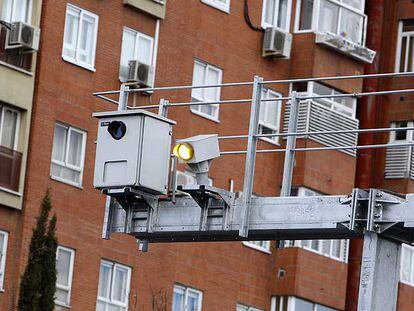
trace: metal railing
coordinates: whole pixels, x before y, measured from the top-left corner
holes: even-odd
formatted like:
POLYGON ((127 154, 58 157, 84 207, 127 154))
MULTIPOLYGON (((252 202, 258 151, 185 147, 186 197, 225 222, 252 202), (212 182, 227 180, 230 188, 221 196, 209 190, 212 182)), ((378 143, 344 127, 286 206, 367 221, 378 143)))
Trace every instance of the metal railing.
MULTIPOLYGON (((248 230, 247 226, 249 215, 250 202, 252 194, 254 175, 255 158, 257 153, 271 153, 278 152, 285 153, 285 159, 281 195, 286 197, 290 194, 295 152, 318 151, 326 151, 337 150, 355 154, 356 150, 405 146, 413 146, 413 142, 395 144, 358 145, 355 136, 352 140, 337 140, 331 135, 355 134, 359 133, 397 131, 408 130, 408 128, 369 129, 359 130, 355 127, 343 126, 338 131, 333 123, 327 128, 322 127, 318 119, 313 126, 309 125, 304 133, 297 129, 301 102, 327 98, 360 98, 370 96, 376 96, 414 93, 414 89, 408 89, 342 94, 318 95, 302 95, 293 91, 289 96, 269 99, 261 99, 263 86, 274 84, 283 84, 300 82, 349 80, 354 79, 385 78, 414 76, 414 72, 404 72, 402 73, 388 73, 330 77, 275 80, 265 81, 259 77, 255 77, 254 81, 203 85, 189 85, 131 89, 131 84, 123 84, 120 90, 100 92, 93 93, 93 95, 110 102, 118 104, 118 110, 131 109, 158 109, 159 114, 166 116, 168 108, 217 104, 218 105, 237 105, 249 103, 251 108, 248 134, 225 136, 219 138, 224 139, 247 139, 247 150, 222 151, 220 155, 235 155, 242 154, 246 155, 243 189, 243 207, 241 213, 242 225, 240 231, 240 236, 246 236, 248 230), (204 102, 193 102, 169 103, 166 99, 161 99, 159 105, 152 105, 137 107, 128 107, 128 94, 135 93, 161 91, 186 90, 204 88, 227 87, 239 87, 242 86, 252 86, 252 98, 246 99, 232 99, 204 102), (261 102, 290 102, 289 117, 289 124, 286 133, 262 134, 258 133, 261 102), (274 137, 276 136, 286 136, 287 140, 285 149, 278 148, 270 149, 257 149, 257 139, 264 137, 274 137), (324 144, 333 144, 333 146, 296 148, 296 138, 305 135, 324 144), (118 102, 106 96, 114 94, 119 96, 118 102)), ((321 111, 315 111, 318 107, 312 112, 317 114, 321 111)))

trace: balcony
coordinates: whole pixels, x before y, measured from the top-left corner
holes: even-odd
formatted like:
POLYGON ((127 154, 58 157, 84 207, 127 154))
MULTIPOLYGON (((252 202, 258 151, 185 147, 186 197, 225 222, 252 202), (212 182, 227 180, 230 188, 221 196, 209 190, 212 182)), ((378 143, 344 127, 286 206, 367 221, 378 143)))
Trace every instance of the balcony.
POLYGON ((32 53, 25 53, 20 49, 5 49, 6 43, 7 29, 0 26, 0 61, 7 64, 29 72, 31 70, 32 58, 32 53))
MULTIPOLYGON (((315 101, 308 100, 300 102, 299 112, 298 132, 333 131, 342 130, 355 130, 359 128, 359 120, 353 118, 315 101)), ((320 135, 304 136, 300 138, 307 138, 323 145, 328 146, 352 146, 357 144, 358 137, 358 133, 342 133, 340 134, 320 135)), ((290 104, 289 102, 286 106, 284 117, 284 133, 288 131, 290 104)), ((348 154, 354 157, 356 156, 356 150, 341 150, 341 152, 348 154)))
POLYGON ((10 149, 0 145, 0 187, 8 189, 18 193, 19 187, 20 170, 22 159, 22 154, 19 152, 10 149))

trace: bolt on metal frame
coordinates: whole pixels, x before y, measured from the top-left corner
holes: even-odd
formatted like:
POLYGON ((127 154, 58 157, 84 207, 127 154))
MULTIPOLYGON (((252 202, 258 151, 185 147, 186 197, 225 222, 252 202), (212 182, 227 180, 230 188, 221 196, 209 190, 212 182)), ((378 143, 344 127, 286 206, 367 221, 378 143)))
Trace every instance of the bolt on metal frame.
POLYGON ((299 101, 327 98, 344 98, 395 94, 414 93, 414 89, 395 90, 347 94, 300 96, 294 91, 290 96, 272 99, 261 99, 261 92, 263 85, 300 82, 414 76, 414 72, 361 75, 265 81, 260 77, 255 77, 254 82, 243 82, 193 86, 158 87, 143 89, 131 89, 129 84, 122 85, 119 91, 98 92, 93 95, 118 105, 118 110, 133 109, 158 109, 159 114, 166 116, 168 108, 198 105, 251 103, 249 131, 247 135, 223 136, 219 139, 247 139, 247 150, 223 151, 221 155, 234 154, 246 154, 245 172, 242 198, 236 199, 233 194, 224 190, 202 185, 182 189, 188 196, 176 196, 175 181, 172 181, 172 200, 166 200, 129 189, 108 189, 104 192, 115 198, 126 211, 126 217, 118 216, 125 212, 121 209, 112 209, 109 214, 111 226, 116 226, 116 220, 122 224, 123 231, 142 240, 140 248, 144 250, 148 249, 148 242, 187 241, 259 240, 274 239, 364 238, 364 251, 362 264, 358 310, 382 310, 386 304, 388 310, 395 310, 399 268, 398 247, 401 242, 414 244, 414 207, 413 194, 403 198, 374 189, 368 191, 356 189, 348 196, 329 196, 298 198, 289 198, 291 186, 295 152, 377 148, 412 146, 414 143, 363 145, 305 148, 296 148, 296 139, 300 136, 325 135, 347 133, 376 133, 394 131, 414 130, 414 127, 326 131, 297 133, 297 129, 299 101), (128 107, 128 94, 133 93, 218 87, 237 87, 239 86, 253 86, 252 99, 241 99, 204 102, 171 103, 161 98, 159 105, 128 107), (285 152, 285 161, 281 197, 273 198, 258 198, 252 197, 256 153, 285 152), (290 101, 291 105, 288 133, 258 134, 258 126, 261 102, 266 101, 279 102, 290 101), (263 137, 287 137, 286 149, 268 149, 257 150, 257 139, 263 137), (105 95, 119 94, 119 101, 113 100, 105 95), (144 213, 147 205, 148 217, 144 213), (201 207, 208 210, 199 212, 201 207))

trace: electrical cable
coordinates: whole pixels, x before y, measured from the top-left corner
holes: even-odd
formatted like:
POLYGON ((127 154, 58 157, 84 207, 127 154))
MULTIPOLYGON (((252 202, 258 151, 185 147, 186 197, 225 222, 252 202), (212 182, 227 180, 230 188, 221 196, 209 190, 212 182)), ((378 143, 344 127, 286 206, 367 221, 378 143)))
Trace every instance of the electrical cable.
POLYGON ((246 22, 251 29, 255 31, 264 32, 264 30, 260 27, 255 26, 251 21, 250 17, 249 12, 248 0, 245 0, 244 5, 244 18, 246 22))

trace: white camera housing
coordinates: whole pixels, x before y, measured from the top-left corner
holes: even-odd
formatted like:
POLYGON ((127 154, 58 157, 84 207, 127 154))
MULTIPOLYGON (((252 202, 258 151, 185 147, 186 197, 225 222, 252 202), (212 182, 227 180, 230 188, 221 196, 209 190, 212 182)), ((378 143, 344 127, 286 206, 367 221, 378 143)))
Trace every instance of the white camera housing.
POLYGON ((98 189, 120 189, 126 187, 131 187, 143 191, 156 194, 167 194, 167 189, 171 147, 172 127, 176 122, 166 118, 143 110, 129 110, 121 111, 93 113, 93 116, 99 119, 98 126, 94 181, 94 187, 98 189), (120 139, 116 139, 108 132, 108 126, 113 120, 124 124, 126 129, 125 133, 120 139))

